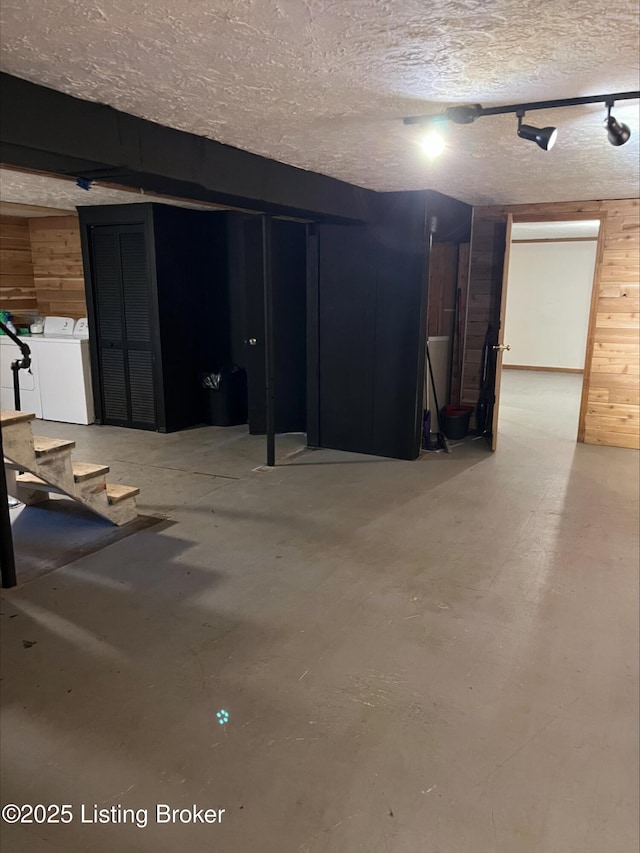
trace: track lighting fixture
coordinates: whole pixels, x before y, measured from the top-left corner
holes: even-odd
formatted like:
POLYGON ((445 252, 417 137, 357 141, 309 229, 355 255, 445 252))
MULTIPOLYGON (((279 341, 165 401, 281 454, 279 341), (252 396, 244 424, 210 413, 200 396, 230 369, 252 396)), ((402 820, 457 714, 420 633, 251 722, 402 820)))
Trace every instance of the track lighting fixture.
POLYGON ((618 147, 625 144, 631 136, 630 128, 625 124, 617 121, 611 114, 611 110, 617 100, 639 100, 640 91, 628 92, 544 101, 485 108, 478 104, 456 106, 447 108, 442 114, 408 117, 403 119, 405 125, 427 125, 433 122, 450 121, 459 124, 473 124, 478 118, 486 116, 514 113, 518 116, 518 125, 517 136, 532 141, 544 150, 550 150, 556 142, 558 131, 555 127, 538 128, 522 123, 526 112, 536 110, 545 110, 597 103, 605 103, 608 111, 604 124, 609 142, 614 146, 618 147))
POLYGON ((524 111, 517 112, 518 124, 517 135, 522 138, 535 142, 538 146, 544 150, 550 150, 554 145, 557 139, 558 131, 556 127, 546 127, 541 129, 528 125, 523 124, 524 111))
POLYGON ((610 144, 617 147, 625 144, 629 139, 631 135, 630 129, 626 124, 618 122, 611 114, 611 110, 614 104, 613 100, 606 102, 607 110, 607 117, 603 123, 607 131, 607 134, 610 144))

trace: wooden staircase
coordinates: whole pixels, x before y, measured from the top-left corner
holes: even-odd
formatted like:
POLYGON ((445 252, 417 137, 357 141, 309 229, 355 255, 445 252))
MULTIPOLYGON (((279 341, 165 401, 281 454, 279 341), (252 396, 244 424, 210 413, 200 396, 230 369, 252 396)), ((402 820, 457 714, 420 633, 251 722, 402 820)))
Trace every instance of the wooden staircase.
POLYGON ((95 513, 119 526, 129 523, 137 517, 136 500, 139 488, 107 483, 105 478, 109 471, 108 465, 73 461, 71 453, 75 446, 75 441, 33 436, 31 424, 35 414, 12 411, 0 411, 0 426, 2 430, 8 492, 22 502, 29 505, 46 500, 51 493, 65 495, 79 502, 95 513))

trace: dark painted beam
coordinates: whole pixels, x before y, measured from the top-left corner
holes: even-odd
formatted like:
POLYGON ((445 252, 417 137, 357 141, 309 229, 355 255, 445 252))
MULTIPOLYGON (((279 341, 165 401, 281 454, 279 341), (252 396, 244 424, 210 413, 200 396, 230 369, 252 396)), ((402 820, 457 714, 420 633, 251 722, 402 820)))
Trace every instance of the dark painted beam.
POLYGON ((436 218, 435 228, 432 237, 435 242, 469 242, 471 233, 471 226, 472 206, 468 204, 435 191, 429 190, 425 193, 426 198, 427 224, 427 232, 431 233, 432 218, 436 218))
POLYGON ((97 172, 103 179, 160 193, 253 210, 319 219, 350 221, 370 221, 378 216, 380 194, 325 176, 290 166, 191 134, 175 130, 118 111, 107 106, 85 101, 2 73, 0 77, 0 159, 7 165, 74 176, 97 172))

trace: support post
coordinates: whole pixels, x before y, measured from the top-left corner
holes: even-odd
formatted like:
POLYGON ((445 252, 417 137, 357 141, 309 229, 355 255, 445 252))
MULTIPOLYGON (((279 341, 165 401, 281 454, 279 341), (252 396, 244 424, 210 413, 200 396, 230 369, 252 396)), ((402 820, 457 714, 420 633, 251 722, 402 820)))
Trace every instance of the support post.
POLYGON ((17 412, 21 410, 21 401, 19 377, 19 372, 21 365, 21 360, 14 360, 11 365, 11 369, 13 376, 14 404, 14 408, 17 412))
POLYGON ((13 540, 8 500, 8 496, 2 437, 2 430, 0 427, 0 572, 2 588, 10 588, 16 586, 16 579, 15 558, 13 546, 13 540))
POLYGON ((267 466, 271 467, 275 466, 275 404, 274 371, 273 311, 272 272, 271 255, 272 231, 272 222, 270 216, 262 215, 262 222, 264 307, 265 327, 265 364, 266 386, 266 428, 267 450, 267 466))

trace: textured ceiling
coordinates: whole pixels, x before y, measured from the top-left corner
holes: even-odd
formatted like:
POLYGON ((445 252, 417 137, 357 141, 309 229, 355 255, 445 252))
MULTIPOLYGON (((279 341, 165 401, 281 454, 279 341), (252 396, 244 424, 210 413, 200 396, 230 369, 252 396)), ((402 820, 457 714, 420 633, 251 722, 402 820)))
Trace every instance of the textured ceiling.
POLYGON ((528 114, 530 124, 560 126, 559 142, 550 153, 516 137, 514 116, 485 117, 472 126, 447 125, 447 149, 437 160, 427 161, 416 144, 418 129, 401 125, 402 116, 428 113, 456 103, 499 104, 638 89, 638 0, 491 0, 202 0, 100 0, 2 0, 2 65, 6 72, 152 120, 376 190, 434 189, 475 204, 628 197, 639 193, 639 103, 616 106, 614 114, 632 127, 633 139, 619 150, 609 145, 602 127, 603 107, 594 106, 528 114))
MULTIPOLYGON (((144 194, 93 184, 88 191, 79 188, 74 181, 70 180, 0 168, 0 211, 3 204, 10 203, 26 204, 59 209, 62 213, 75 210, 76 206, 140 203, 157 201, 197 209, 212 209, 212 207, 188 202, 179 201, 149 194, 144 194)), ((12 210, 10 215, 20 215, 12 210)), ((34 216, 33 211, 24 215, 34 216)))

